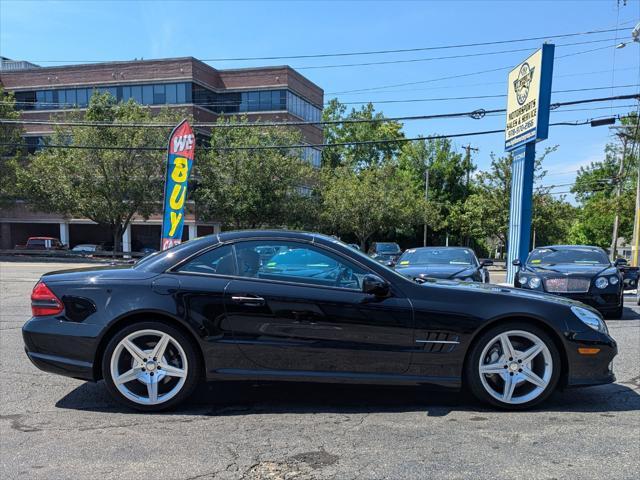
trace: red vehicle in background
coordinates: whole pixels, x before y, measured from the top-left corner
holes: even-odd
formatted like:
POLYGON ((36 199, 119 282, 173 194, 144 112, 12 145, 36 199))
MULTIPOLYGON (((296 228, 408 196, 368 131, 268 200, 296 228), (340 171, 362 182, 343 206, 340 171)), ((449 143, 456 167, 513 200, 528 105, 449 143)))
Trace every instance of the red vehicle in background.
POLYGON ((61 243, 59 239, 52 237, 29 237, 25 245, 16 245, 15 248, 17 250, 64 250, 68 247, 62 243, 61 243))

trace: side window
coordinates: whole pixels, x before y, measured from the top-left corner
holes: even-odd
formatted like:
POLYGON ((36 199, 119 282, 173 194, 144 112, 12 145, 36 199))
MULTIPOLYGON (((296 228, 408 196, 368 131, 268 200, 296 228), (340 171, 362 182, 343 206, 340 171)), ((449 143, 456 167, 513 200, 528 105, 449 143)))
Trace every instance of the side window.
POLYGON ((225 245, 206 252, 190 260, 176 270, 182 272, 205 273, 223 275, 236 275, 236 270, 232 247, 229 245, 225 245))
POLYGON ((239 270, 239 275, 246 277, 301 283, 313 285, 337 287, 351 289, 360 289, 362 285, 362 278, 367 272, 360 267, 340 257, 322 249, 305 243, 266 241, 248 241, 235 244, 239 270))

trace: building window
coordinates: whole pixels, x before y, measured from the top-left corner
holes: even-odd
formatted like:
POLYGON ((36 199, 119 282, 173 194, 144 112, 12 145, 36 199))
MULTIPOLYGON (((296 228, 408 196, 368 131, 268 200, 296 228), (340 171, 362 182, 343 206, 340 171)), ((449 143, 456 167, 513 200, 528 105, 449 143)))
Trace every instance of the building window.
POLYGON ((142 102, 140 103, 146 104, 148 105, 153 104, 153 85, 144 85, 142 88, 142 102))
POLYGON ((176 84, 167 84, 166 86, 165 84, 166 102, 168 104, 176 104, 177 102, 177 95, 176 84))
POLYGON ((154 85, 153 88, 153 104, 166 104, 165 85, 160 84, 162 85, 154 85))

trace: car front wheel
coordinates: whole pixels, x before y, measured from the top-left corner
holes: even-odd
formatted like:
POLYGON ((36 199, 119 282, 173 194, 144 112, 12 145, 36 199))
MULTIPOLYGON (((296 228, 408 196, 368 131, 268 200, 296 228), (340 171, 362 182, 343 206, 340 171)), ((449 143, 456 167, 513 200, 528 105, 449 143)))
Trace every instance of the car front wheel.
POLYGON ((515 410, 528 408, 545 400, 555 388, 560 376, 561 364, 559 352, 553 341, 546 332, 530 324, 518 322, 514 322, 495 327, 482 334, 473 345, 466 366, 465 377, 472 392, 479 400, 501 408, 515 410))
POLYGON ((145 411, 159 411, 173 407, 188 397, 196 386, 200 376, 199 360, 192 342, 180 330, 162 322, 151 321, 138 323, 125 327, 112 338, 105 350, 102 363, 103 376, 108 390, 115 399, 129 407, 145 411))

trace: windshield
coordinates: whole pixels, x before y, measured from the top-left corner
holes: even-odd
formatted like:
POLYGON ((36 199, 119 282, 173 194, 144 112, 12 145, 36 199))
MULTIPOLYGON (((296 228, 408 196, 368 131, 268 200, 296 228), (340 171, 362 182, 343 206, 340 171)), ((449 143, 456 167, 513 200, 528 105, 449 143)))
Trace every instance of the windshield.
POLYGON ((431 248, 423 249, 409 249, 401 256, 398 262, 399 266, 424 265, 451 265, 476 266, 477 264, 474 253, 470 250, 466 249, 450 248, 437 249, 431 248))
POLYGON ((376 251, 379 253, 400 253, 400 248, 398 244, 394 243, 377 243, 376 246, 376 251))
POLYGON ((533 265, 577 264, 592 265, 608 265, 609 261, 605 253, 601 249, 593 248, 575 248, 569 249, 541 248, 533 251, 528 258, 527 263, 533 265))
MULTIPOLYGON (((400 280, 403 282, 408 282, 413 283, 413 281, 409 279, 396 270, 385 265, 381 263, 378 263, 377 267, 382 268, 389 274, 394 276, 396 280, 400 280)), ((373 260, 366 254, 358 249, 352 249, 351 251, 356 257, 360 257, 361 261, 364 265, 368 265, 373 260)), ((348 244, 345 243, 335 238, 322 235, 324 238, 349 248, 348 244)))

